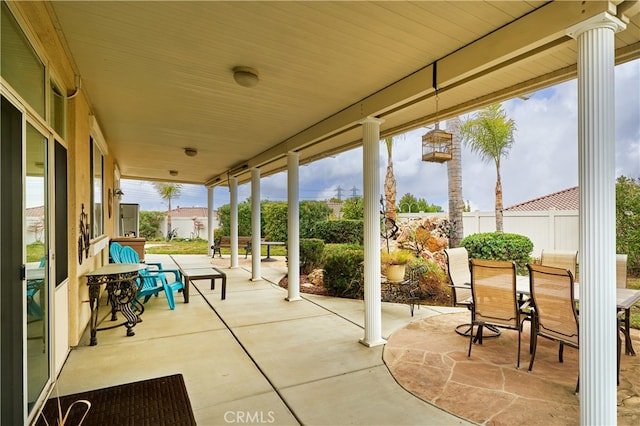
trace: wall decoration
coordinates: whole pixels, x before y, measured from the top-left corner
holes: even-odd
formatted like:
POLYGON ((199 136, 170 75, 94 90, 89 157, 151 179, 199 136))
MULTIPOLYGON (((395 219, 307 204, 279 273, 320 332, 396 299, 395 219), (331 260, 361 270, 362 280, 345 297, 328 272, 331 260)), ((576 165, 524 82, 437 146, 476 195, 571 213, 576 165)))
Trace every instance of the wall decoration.
POLYGON ((112 214, 113 206, 113 193, 111 189, 112 188, 109 188, 107 197, 108 205, 108 218, 111 218, 112 214))
POLYGON ((83 252, 86 259, 89 255, 90 241, 90 234, 89 229, 88 216, 84 210, 84 202, 81 206, 81 211, 79 223, 79 233, 80 235, 78 239, 78 258, 79 264, 82 264, 83 258, 83 252))

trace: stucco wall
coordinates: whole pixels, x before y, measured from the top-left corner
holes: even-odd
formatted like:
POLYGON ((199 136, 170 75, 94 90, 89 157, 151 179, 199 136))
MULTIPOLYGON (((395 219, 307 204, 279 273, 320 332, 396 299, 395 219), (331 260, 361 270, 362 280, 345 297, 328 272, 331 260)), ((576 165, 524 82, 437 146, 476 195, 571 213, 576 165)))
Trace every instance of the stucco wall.
MULTIPOLYGON (((103 199, 104 235, 92 240, 88 258, 83 258, 81 265, 78 259, 79 219, 84 204, 84 213, 91 214, 90 136, 96 120, 92 119, 91 108, 82 90, 78 94, 67 101, 65 144, 67 148, 68 164, 68 242, 69 276, 68 283, 58 287, 55 292, 68 292, 68 304, 56 305, 53 310, 66 310, 68 305, 68 312, 56 312, 56 321, 68 321, 69 335, 68 345, 73 346, 77 345, 89 322, 90 314, 85 274, 101 266, 108 261, 108 241, 114 230, 114 213, 110 218, 107 210, 109 189, 113 190, 114 166, 113 157, 107 154, 104 158, 103 199)), ((55 28, 48 15, 46 2, 11 2, 10 7, 30 41, 45 63, 51 75, 66 91, 69 96, 76 89, 76 75, 55 28)), ((55 197, 52 193, 50 203, 55 203, 55 197)), ((53 327, 57 328, 64 325, 55 323, 53 327)), ((108 153, 108 141, 105 141, 108 153)))

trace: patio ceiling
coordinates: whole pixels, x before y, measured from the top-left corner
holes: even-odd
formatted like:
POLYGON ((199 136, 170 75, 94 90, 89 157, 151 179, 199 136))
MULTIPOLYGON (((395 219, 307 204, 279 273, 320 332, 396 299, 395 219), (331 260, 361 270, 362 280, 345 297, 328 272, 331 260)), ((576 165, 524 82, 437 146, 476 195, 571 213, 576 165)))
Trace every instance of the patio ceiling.
POLYGON ((605 10, 630 21, 627 30, 616 35, 616 62, 620 63, 640 57, 640 19, 638 1, 610 2, 481 1, 459 2, 47 2, 47 11, 51 15, 82 80, 82 90, 89 99, 98 122, 124 178, 216 185, 225 183, 230 173, 239 176, 240 183, 248 181, 251 167, 261 167, 262 177, 286 169, 286 152, 299 151, 301 164, 355 147, 361 143, 359 120, 369 115, 383 118, 382 137, 432 124, 435 119, 435 85, 439 88, 439 119, 444 119, 576 77, 576 41, 565 35, 566 28, 605 10), (232 68, 245 65, 259 70, 259 84, 252 89, 234 83, 232 68), (188 157, 182 151, 187 147, 198 149, 198 156, 188 157), (169 170, 178 170, 176 178, 169 175, 169 170))

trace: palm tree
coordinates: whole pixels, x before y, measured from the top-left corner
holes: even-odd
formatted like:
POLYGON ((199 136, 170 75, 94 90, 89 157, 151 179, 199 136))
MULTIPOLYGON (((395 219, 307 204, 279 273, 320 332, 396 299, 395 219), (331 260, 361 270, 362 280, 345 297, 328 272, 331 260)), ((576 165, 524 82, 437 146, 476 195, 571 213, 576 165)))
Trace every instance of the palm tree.
POLYGON ((449 237, 451 248, 458 247, 464 236, 463 223, 463 212, 465 207, 462 194, 462 177, 461 154, 461 141, 460 130, 461 122, 459 117, 455 117, 447 121, 447 130, 453 134, 451 151, 452 159, 447 162, 449 202, 449 220, 455 225, 449 237))
POLYGON ((500 162, 502 157, 507 157, 510 149, 514 142, 515 123, 512 119, 508 119, 501 104, 493 104, 480 111, 473 116, 463 122, 460 129, 463 140, 473 151, 480 155, 481 159, 489 163, 493 161, 496 167, 495 205, 496 231, 503 232, 503 212, 502 189, 500 174, 500 162))
POLYGON ((172 232, 171 209, 171 199, 179 197, 182 190, 182 184, 171 183, 153 182, 153 186, 162 198, 168 200, 167 221, 167 237, 169 240, 172 232))

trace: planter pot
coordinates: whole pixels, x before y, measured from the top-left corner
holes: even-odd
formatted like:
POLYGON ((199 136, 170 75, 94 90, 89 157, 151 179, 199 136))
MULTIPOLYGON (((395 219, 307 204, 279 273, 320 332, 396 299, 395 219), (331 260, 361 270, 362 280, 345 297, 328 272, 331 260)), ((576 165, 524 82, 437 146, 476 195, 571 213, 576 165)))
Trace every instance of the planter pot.
POLYGON ((393 282, 400 282, 404 280, 405 270, 406 264, 400 265, 387 265, 386 276, 388 281, 393 282))

